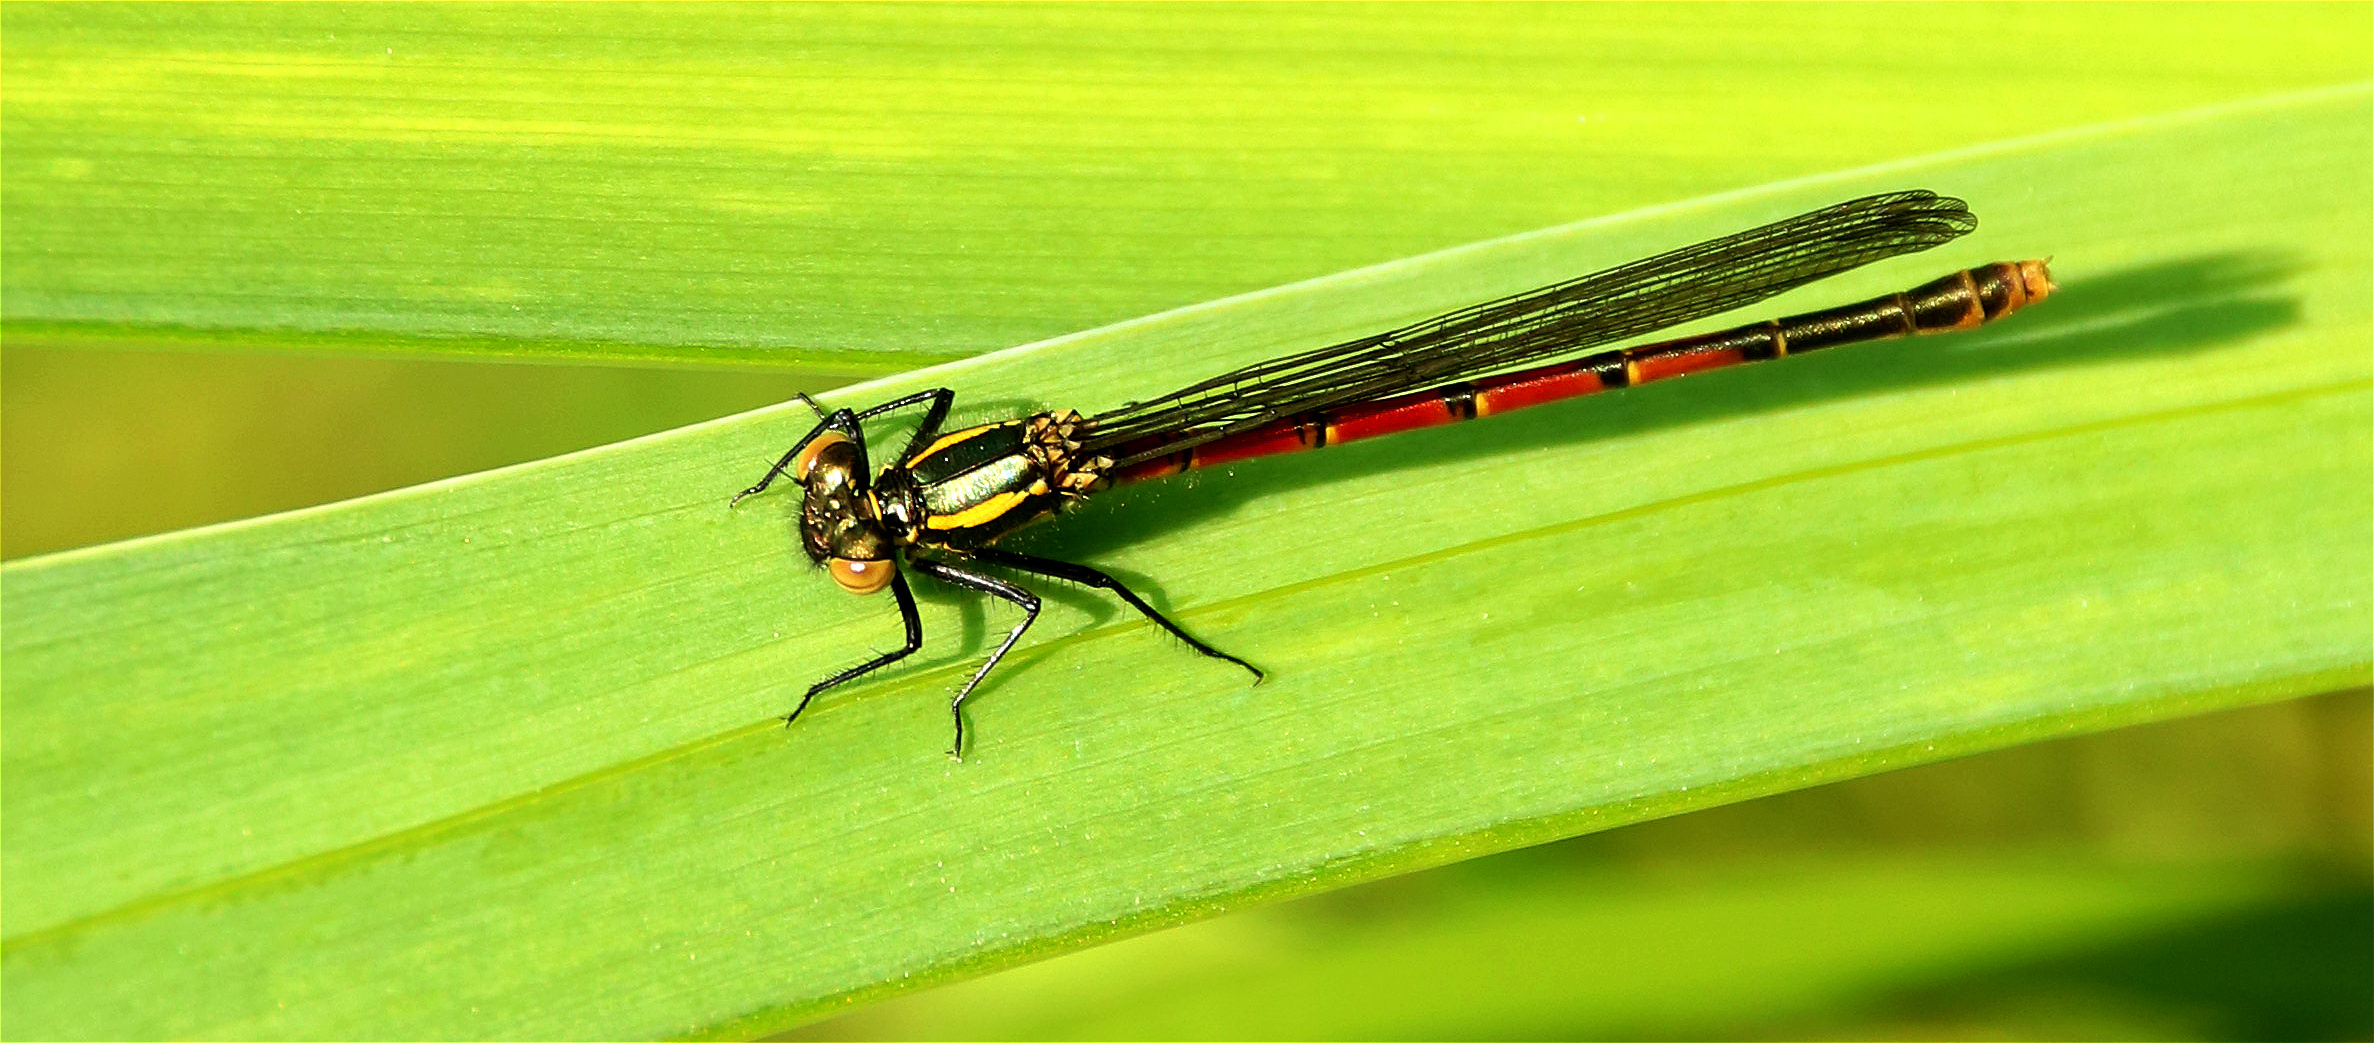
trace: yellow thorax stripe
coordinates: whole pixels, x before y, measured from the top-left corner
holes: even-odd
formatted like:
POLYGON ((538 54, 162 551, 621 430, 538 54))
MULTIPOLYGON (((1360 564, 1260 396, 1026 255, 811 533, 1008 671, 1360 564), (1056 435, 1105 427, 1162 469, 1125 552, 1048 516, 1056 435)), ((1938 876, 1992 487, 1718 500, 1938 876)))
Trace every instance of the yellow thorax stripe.
POLYGON ((1010 490, 996 494, 959 512, 932 515, 926 522, 926 528, 934 530, 954 530, 985 524, 1020 505, 1031 493, 1026 490, 1010 490))

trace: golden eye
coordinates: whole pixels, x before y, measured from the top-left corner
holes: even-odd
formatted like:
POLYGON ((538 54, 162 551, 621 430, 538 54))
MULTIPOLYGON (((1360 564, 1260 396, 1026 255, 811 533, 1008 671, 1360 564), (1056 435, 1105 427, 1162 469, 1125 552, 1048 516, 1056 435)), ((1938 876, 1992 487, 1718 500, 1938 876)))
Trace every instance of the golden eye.
POLYGON ((805 481, 819 456, 829 447, 838 444, 847 443, 850 439, 836 431, 828 430, 821 433, 811 440, 794 462, 792 472, 796 480, 805 481))
POLYGON ((896 564, 889 560, 854 560, 835 557, 828 559, 827 566, 832 578, 846 590, 859 595, 877 592, 887 586, 896 571, 896 564))

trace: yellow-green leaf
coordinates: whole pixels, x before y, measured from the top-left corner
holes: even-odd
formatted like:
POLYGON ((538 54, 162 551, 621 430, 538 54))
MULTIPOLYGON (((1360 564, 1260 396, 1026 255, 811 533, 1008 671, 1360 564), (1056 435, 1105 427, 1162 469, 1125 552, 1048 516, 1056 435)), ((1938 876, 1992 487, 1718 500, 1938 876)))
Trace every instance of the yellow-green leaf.
POLYGON ((888 373, 1495 235, 1982 142, 2366 78, 2369 16, 2364 5, 1799 7, 960 6, 588 7, 307 5, 14 5, 4 12, 7 171, 0 306, 11 339, 766 363, 888 373))
POLYGON ((1752 795, 2056 734, 2366 683, 2370 653, 2369 143, 2365 8, 918 8, 750 9, 745 35, 622 9, 274 6, 0 8, 6 59, 0 333, 31 339, 891 366, 950 357, 1369 261, 1383 265, 1115 325, 830 396, 853 405, 944 382, 974 418, 1047 404, 1102 409, 1217 372, 1865 192, 1919 184, 1969 197, 1986 226, 1953 247, 1797 293, 1776 308, 1842 302, 1983 260, 2052 254, 2063 293, 1985 332, 1835 352, 1115 492, 1028 540, 1135 580, 1190 628, 1274 672, 1254 688, 1094 594, 1067 590, 973 705, 974 757, 947 762, 945 697, 1013 617, 945 590, 925 594, 926 652, 777 726, 805 684, 897 638, 887 604, 849 598, 801 563, 783 495, 723 507, 809 420, 796 405, 358 502, 1 565, 0 999, 16 1036, 574 1036, 760 1033, 872 995, 1225 908, 1752 795), (1539 228, 1444 254, 1418 250, 1539 228))
POLYGON ((570 457, 285 516, 13 563, 6 568, 6 988, 11 1029, 34 1036, 731 1034, 776 1026, 860 996, 1218 909, 1740 797, 2052 734, 2365 683, 2368 652, 2368 93, 2355 88, 2085 130, 1538 233, 1155 317, 834 396, 858 404, 931 382, 960 386, 968 416, 1044 401, 1098 407, 1194 376, 1876 188, 1922 184, 1967 195, 1987 225, 1955 246, 1797 294, 1788 304, 1853 297, 1989 258, 2054 254, 2064 293, 1988 331, 1818 355, 1114 493, 1032 541, 1141 581, 1190 628, 1274 670, 1258 688, 1090 594, 1068 591, 974 703, 975 755, 945 759, 945 695, 1010 615, 943 592, 926 595, 927 650, 911 665, 829 695, 790 731, 772 722, 806 682, 896 638, 887 604, 849 598, 796 561, 786 496, 723 504, 810 421, 792 405, 570 457))

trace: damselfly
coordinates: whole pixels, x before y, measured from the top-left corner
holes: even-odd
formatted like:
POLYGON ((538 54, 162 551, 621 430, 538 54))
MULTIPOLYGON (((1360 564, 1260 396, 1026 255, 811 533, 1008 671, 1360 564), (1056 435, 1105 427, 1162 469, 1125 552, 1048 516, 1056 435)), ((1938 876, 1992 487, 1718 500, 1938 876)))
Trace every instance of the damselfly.
POLYGON ((1109 486, 1205 466, 1447 423, 1608 389, 1855 342, 1973 327, 2043 298, 2055 288, 2043 260, 1999 261, 1859 303, 1523 368, 1733 309, 1877 260, 1937 246, 1973 230, 1977 221, 1961 200, 1919 190, 1868 196, 1363 338, 1254 364, 1151 399, 1088 415, 1065 409, 942 432, 955 392, 937 387, 862 410, 826 410, 802 396, 820 421, 733 503, 762 491, 787 472, 806 489, 799 520, 804 550, 845 589, 862 595, 890 589, 905 623, 904 645, 814 683, 785 720, 790 724, 821 691, 894 663, 921 648, 923 627, 903 569, 1015 603, 1025 615, 951 699, 956 756, 964 744, 963 701, 1037 619, 1040 597, 981 566, 1066 580, 1108 590, 1198 652, 1243 667, 1259 682, 1263 671, 1192 636, 1118 580, 1097 568, 997 548, 998 538, 1109 486), (873 472, 864 443, 864 421, 910 406, 922 408, 921 422, 894 461, 873 472))

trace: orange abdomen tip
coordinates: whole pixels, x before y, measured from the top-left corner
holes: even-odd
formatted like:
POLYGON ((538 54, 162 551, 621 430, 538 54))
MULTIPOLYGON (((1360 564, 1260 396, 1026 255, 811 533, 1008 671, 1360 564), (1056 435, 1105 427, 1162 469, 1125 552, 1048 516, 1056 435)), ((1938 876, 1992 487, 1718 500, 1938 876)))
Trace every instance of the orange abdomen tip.
POLYGON ((2015 263, 2026 303, 2032 303, 2043 299, 2058 288, 2048 269, 2049 258, 2021 260, 2015 263))

